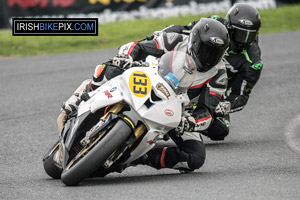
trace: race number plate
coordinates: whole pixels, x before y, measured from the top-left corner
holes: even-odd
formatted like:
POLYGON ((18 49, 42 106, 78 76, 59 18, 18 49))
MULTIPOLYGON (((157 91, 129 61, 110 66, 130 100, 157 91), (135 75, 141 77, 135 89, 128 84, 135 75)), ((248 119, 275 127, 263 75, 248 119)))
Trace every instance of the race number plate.
POLYGON ((132 73, 129 79, 129 86, 131 91, 135 96, 139 97, 143 97, 147 96, 151 89, 151 82, 147 74, 142 71, 136 71, 132 73))

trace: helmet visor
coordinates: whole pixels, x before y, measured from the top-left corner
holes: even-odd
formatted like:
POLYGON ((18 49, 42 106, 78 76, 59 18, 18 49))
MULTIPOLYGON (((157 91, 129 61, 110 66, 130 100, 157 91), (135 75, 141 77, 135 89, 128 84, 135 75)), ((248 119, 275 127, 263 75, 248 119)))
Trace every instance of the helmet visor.
POLYGON ((220 48, 214 46, 208 45, 210 44, 201 43, 200 47, 197 53, 196 54, 199 60, 203 66, 204 67, 204 71, 208 71, 209 70, 214 66, 219 63, 222 58, 223 57, 226 50, 226 48, 224 48, 220 47, 220 48))
POLYGON ((249 44, 253 42, 256 39, 258 31, 254 30, 249 30, 234 26, 232 26, 231 35, 231 39, 236 42, 247 44, 249 44))

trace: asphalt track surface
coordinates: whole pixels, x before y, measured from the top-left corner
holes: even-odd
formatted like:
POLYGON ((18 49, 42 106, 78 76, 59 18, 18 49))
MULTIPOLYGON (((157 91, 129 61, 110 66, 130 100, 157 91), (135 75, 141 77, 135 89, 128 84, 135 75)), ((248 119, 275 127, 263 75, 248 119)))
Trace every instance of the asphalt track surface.
POLYGON ((0 60, 0 149, 0 199, 123 199, 254 199, 277 199, 300 200, 300 155, 299 151, 300 133, 300 91, 300 50, 299 46, 300 32, 261 35, 260 43, 263 54, 264 67, 261 78, 254 89, 249 102, 244 111, 230 115, 232 119, 231 132, 224 142, 213 142, 204 137, 207 149, 207 157, 206 162, 202 168, 190 174, 180 174, 176 171, 168 169, 156 170, 146 166, 130 167, 121 174, 113 173, 104 178, 89 179, 76 187, 67 187, 59 180, 54 180, 48 177, 43 170, 42 161, 43 155, 57 139, 56 120, 62 102, 66 100, 83 80, 92 76, 95 66, 113 56, 116 50, 106 50, 81 53, 41 56, 22 58, 4 59, 0 60))

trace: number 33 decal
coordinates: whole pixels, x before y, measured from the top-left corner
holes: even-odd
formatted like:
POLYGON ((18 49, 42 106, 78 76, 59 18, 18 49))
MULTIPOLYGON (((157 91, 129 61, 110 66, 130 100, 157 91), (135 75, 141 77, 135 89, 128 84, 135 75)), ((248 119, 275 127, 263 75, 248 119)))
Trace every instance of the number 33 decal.
POLYGON ((139 97, 143 97, 147 96, 151 88, 151 82, 149 78, 146 73, 145 73, 141 71, 136 71, 132 73, 129 79, 129 86, 131 91, 135 96, 139 97))

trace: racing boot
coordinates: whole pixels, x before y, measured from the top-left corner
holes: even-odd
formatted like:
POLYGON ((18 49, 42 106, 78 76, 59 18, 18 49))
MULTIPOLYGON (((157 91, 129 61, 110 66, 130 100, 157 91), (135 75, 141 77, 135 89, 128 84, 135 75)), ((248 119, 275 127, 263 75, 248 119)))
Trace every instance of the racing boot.
POLYGON ((159 169, 161 168, 159 162, 160 157, 158 156, 154 156, 150 151, 150 154, 148 153, 143 155, 139 158, 135 160, 128 165, 122 165, 115 168, 114 167, 114 171, 120 173, 124 171, 127 167, 134 167, 138 165, 147 165, 154 168, 159 169), (149 155, 151 156, 149 158, 149 155), (157 159, 158 161, 158 162, 156 161, 157 159), (152 161, 155 160, 154 162, 152 161))
POLYGON ((162 168, 160 163, 162 152, 162 148, 156 148, 151 150, 142 156, 131 163, 130 166, 145 165, 147 165, 156 169, 160 169, 162 168))

